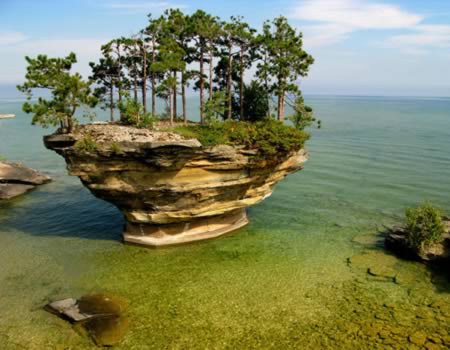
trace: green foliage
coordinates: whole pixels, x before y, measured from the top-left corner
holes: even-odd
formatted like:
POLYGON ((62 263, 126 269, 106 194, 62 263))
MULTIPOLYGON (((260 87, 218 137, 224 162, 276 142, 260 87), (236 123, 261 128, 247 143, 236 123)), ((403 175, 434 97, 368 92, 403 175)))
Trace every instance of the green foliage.
POLYGON ((228 120, 222 123, 216 123, 209 125, 200 125, 178 126, 172 130, 185 137, 198 139, 203 146, 207 147, 222 144, 237 145, 241 145, 248 149, 255 150, 262 156, 274 156, 281 155, 300 150, 309 136, 306 132, 293 128, 271 118, 252 123, 248 122, 240 122, 232 120, 228 120))
POLYGON ((142 104, 135 100, 129 97, 125 97, 119 104, 119 109, 121 113, 122 119, 121 117, 122 122, 126 125, 135 126, 141 128, 147 128, 152 129, 157 121, 158 119, 154 116, 149 113, 144 113, 144 109, 142 104))
POLYGON ((293 114, 287 117, 293 124, 296 129, 303 130, 310 126, 316 122, 319 129, 321 128, 321 121, 314 118, 312 108, 304 104, 304 98, 299 94, 296 98, 295 103, 293 106, 293 114))
POLYGON ((263 26, 262 34, 259 35, 256 41, 260 49, 260 54, 262 59, 258 64, 257 75, 269 92, 275 94, 278 98, 278 119, 283 119, 285 96, 286 93, 299 94, 298 79, 307 75, 310 65, 314 63, 313 57, 303 50, 303 46, 302 33, 297 32, 288 22, 285 17, 281 16, 271 21, 266 21, 263 26))
POLYGON ((27 98, 27 102, 23 104, 23 112, 33 114, 32 124, 39 124, 44 127, 60 125, 62 132, 71 132, 75 123, 75 113, 80 106, 93 107, 97 104, 97 98, 91 94, 90 81, 84 81, 78 73, 74 74, 69 73, 73 64, 76 63, 76 55, 73 52, 64 58, 49 58, 45 55, 39 55, 35 58, 25 57, 28 64, 27 69, 26 80, 24 84, 17 86, 18 90, 26 94, 27 98), (47 99, 40 96, 36 102, 30 102, 36 89, 43 89, 51 92, 51 98, 47 99))
POLYGON ((117 144, 116 143, 112 143, 110 146, 111 150, 114 154, 121 155, 125 154, 124 153, 123 149, 117 144))
POLYGON ((225 92, 221 91, 216 91, 212 96, 205 104, 205 120, 206 124, 210 125, 218 122, 220 116, 224 115, 226 107, 226 96, 225 92))
POLYGON ((91 152, 95 152, 98 148, 98 146, 93 138, 89 135, 85 135, 82 139, 76 142, 75 147, 76 149, 80 151, 91 152))
POLYGON ((244 85, 243 97, 244 109, 244 116, 245 120, 252 121, 259 121, 265 119, 269 114, 269 95, 267 91, 264 86, 256 81, 252 81, 249 85, 244 85))
POLYGON ((435 207, 430 202, 426 202, 415 208, 407 208, 405 212, 407 224, 406 225, 408 242, 411 247, 418 250, 422 250, 432 244, 440 241, 445 231, 445 229, 442 218, 443 214, 441 210, 435 207))

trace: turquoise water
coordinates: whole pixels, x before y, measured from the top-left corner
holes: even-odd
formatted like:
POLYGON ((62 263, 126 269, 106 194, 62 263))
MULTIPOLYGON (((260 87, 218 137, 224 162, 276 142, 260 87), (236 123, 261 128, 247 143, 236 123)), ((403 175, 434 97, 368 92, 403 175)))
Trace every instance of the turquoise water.
POLYGON ((123 219, 114 207, 93 197, 76 178, 67 176, 63 159, 43 146, 41 137, 50 131, 29 125, 29 117, 23 114, 17 101, 0 100, 0 112, 18 114, 15 120, 0 120, 0 155, 49 173, 54 181, 21 198, 0 204, 0 342, 2 349, 88 349, 94 347, 92 342, 76 332, 68 323, 42 310, 42 306, 50 300, 98 292, 113 293, 129 300, 130 330, 117 349, 182 349, 191 348, 234 349, 238 348, 311 349, 450 349, 450 286, 446 276, 417 263, 399 260, 383 251, 378 234, 383 227, 400 221, 405 207, 429 199, 450 213, 450 99, 312 97, 308 99, 325 126, 321 131, 315 130, 308 146, 310 158, 303 171, 294 174, 278 185, 272 197, 249 210, 250 225, 222 239, 169 249, 153 250, 120 244, 123 219), (374 276, 366 272, 377 271, 374 276))

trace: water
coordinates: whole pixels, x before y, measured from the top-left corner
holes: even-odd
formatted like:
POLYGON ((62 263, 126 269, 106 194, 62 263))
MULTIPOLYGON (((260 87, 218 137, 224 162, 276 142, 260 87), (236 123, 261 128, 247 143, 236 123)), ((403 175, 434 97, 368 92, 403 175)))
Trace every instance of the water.
POLYGON ((425 344, 427 348, 440 349, 450 348, 450 286, 446 277, 418 263, 400 260, 384 252, 377 235, 383 226, 401 222, 404 208, 427 199, 450 212, 450 99, 422 99, 310 97, 308 101, 324 124, 324 129, 314 132, 308 146, 310 158, 304 170, 289 177, 278 185, 273 196, 249 210, 251 225, 221 239, 168 249, 153 250, 120 244, 123 220, 115 207, 93 197, 76 178, 67 176, 63 159, 43 146, 42 135, 49 132, 29 125, 29 117, 23 114, 17 101, 0 100, 0 112, 18 114, 15 120, 0 120, 0 155, 49 173, 55 180, 26 196, 0 205, 0 343, 3 349, 88 349, 94 346, 90 340, 79 334, 66 322, 42 310, 42 306, 50 300, 103 292, 128 298, 129 332, 117 349, 255 348, 294 349, 417 349, 425 344), (369 268, 380 273, 376 277, 366 273, 369 268))

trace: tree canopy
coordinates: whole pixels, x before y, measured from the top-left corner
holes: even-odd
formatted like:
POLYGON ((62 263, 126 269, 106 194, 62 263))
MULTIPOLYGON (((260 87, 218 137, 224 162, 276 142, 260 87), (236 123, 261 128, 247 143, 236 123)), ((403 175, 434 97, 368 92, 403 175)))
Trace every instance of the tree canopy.
POLYGON ((92 74, 86 82, 79 74, 71 74, 70 71, 77 58, 73 53, 64 58, 49 58, 42 54, 35 58, 26 58, 28 65, 25 83, 17 87, 31 98, 35 89, 49 89, 52 99, 39 98, 35 103, 27 102, 24 106, 25 112, 33 114, 33 123, 39 123, 45 126, 59 124, 63 130, 72 130, 76 109, 83 105, 92 106, 100 102, 103 109, 109 110, 111 122, 115 120, 114 113, 118 109, 121 122, 129 121, 124 114, 127 109, 123 107, 133 99, 133 108, 147 115, 147 90, 151 92, 151 118, 157 117, 156 97, 165 100, 166 110, 162 113, 172 124, 180 118, 188 123, 186 90, 190 83, 199 93, 199 118, 202 125, 216 118, 256 121, 272 117, 272 111, 276 110, 276 119, 282 121, 286 114, 286 104, 290 106, 294 113, 288 117, 299 130, 309 126, 314 120, 311 109, 305 105, 299 86, 301 78, 306 76, 314 59, 303 48, 302 34, 292 27, 283 16, 265 22, 259 32, 237 15, 226 21, 200 10, 189 16, 178 9, 169 9, 157 18, 148 14, 148 25, 135 35, 113 39, 101 47, 101 59, 90 63, 92 74), (246 81, 246 72, 251 69, 255 73, 252 81, 246 81), (179 114, 178 101, 180 95, 182 107, 179 114), (136 107, 141 102, 142 108, 136 107))

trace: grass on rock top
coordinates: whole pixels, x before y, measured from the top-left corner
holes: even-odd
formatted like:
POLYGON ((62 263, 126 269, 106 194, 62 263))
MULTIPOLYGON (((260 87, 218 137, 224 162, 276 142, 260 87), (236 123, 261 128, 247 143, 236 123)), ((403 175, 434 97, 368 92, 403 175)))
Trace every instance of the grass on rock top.
POLYGON ((303 130, 298 130, 279 121, 271 119, 252 123, 247 122, 228 120, 222 123, 218 122, 207 125, 194 124, 188 125, 179 125, 174 127, 169 130, 179 134, 187 138, 196 138, 205 147, 223 144, 236 145, 241 145, 249 149, 253 149, 264 155, 271 156, 281 153, 284 154, 300 150, 309 138, 309 134, 303 130))

